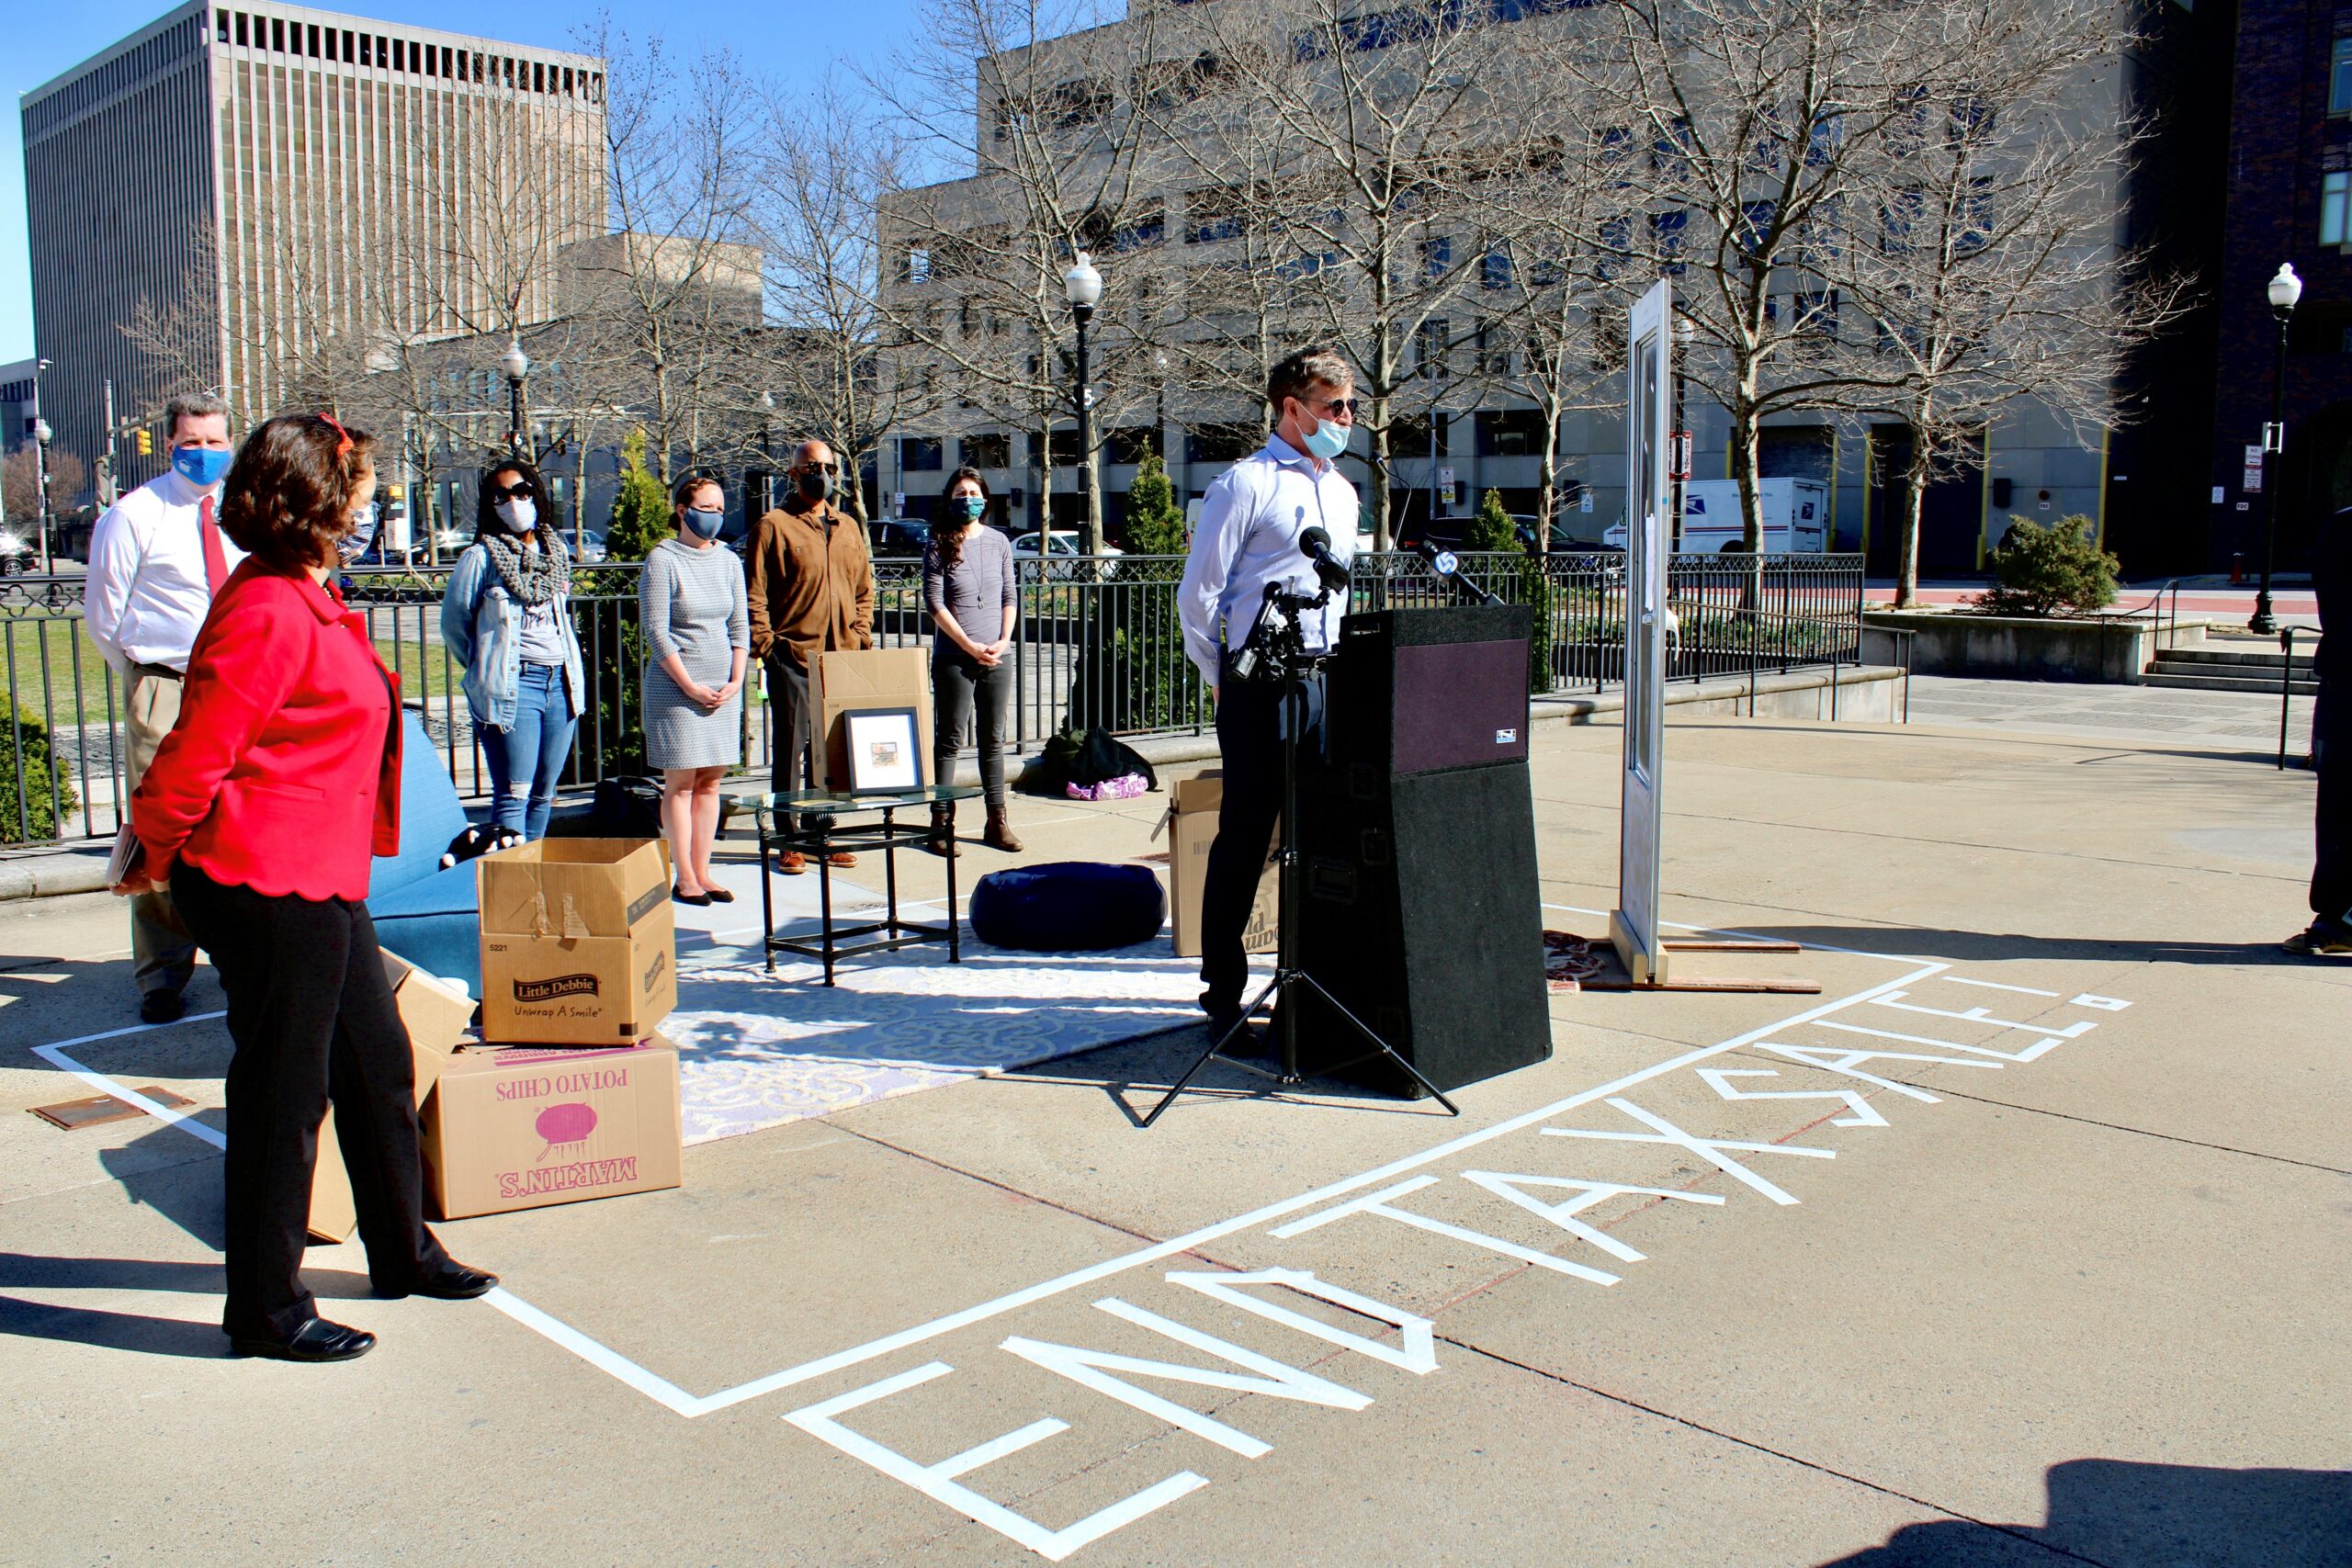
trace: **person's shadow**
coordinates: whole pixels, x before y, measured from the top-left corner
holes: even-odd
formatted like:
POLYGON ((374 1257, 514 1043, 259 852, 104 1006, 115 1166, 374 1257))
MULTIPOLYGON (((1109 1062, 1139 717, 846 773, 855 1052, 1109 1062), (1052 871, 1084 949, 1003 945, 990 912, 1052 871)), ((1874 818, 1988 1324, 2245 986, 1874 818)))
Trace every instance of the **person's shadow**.
POLYGON ((1819 1568, 1974 1568, 2043 1559, 2044 1553, 2019 1549, 2018 1542, 2031 1542, 2076 1560, 2118 1564, 2196 1563, 2201 1568, 2344 1568, 2352 1562, 2352 1472, 2273 1468, 2234 1470, 2090 1459, 2055 1464, 2048 1471, 2048 1517, 2043 1526, 1983 1525, 1959 1518, 1906 1526, 1881 1545, 1822 1564, 1819 1568))
MULTIPOLYGON (((0 1333, 155 1355, 205 1358, 227 1357, 230 1344, 215 1324, 28 1300, 6 1292, 16 1290, 153 1291, 218 1297, 223 1290, 223 1270, 220 1263, 66 1258, 0 1252, 0 1333)), ((305 1269, 305 1281, 322 1298, 346 1298, 367 1293, 365 1278, 343 1270, 305 1269)))

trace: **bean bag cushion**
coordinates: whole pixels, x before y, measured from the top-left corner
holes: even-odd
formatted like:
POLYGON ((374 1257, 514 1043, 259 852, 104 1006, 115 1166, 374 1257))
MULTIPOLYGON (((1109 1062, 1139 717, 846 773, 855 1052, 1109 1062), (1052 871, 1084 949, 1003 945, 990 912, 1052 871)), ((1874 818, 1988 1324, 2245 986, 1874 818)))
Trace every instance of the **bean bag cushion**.
POLYGON ((972 931, 980 941, 1002 948, 1047 952, 1088 951, 1129 946, 1157 938, 1165 915, 1165 897, 1157 873, 1144 865, 1063 862, 995 872, 981 878, 969 898, 968 912, 972 931))
POLYGON ((373 861, 368 903, 381 945, 428 974, 462 982, 477 997, 480 989, 479 921, 476 869, 469 862, 444 869, 439 863, 452 839, 469 824, 445 762, 413 708, 404 708, 399 853, 373 861))

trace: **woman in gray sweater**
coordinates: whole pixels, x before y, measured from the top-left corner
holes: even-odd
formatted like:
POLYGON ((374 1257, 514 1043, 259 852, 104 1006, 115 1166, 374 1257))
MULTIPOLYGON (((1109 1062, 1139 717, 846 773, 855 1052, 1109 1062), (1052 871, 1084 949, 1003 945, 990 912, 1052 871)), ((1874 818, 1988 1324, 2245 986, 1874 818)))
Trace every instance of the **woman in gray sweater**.
POLYGON ((719 817, 718 782, 741 759, 741 693, 748 654, 748 603, 742 564, 735 555, 716 542, 724 522, 724 491, 718 480, 706 474, 688 474, 673 489, 673 510, 678 536, 662 541, 647 558, 640 581, 640 616, 648 651, 643 687, 647 765, 662 774, 662 817, 675 871, 674 899, 695 905, 732 902, 732 895, 717 883, 709 864, 719 817))
MULTIPOLYGON (((1012 640, 1018 604, 1010 544, 1004 535, 982 522, 989 502, 986 481, 968 466, 953 474, 931 531, 923 566, 925 601, 937 627, 933 641, 934 781, 949 784, 967 729, 978 719, 979 767, 987 811, 984 843, 1009 852, 1023 849, 1009 826, 1002 745, 1012 689, 1012 640)), ((933 807, 928 849, 941 855, 956 855, 952 803, 933 807)))

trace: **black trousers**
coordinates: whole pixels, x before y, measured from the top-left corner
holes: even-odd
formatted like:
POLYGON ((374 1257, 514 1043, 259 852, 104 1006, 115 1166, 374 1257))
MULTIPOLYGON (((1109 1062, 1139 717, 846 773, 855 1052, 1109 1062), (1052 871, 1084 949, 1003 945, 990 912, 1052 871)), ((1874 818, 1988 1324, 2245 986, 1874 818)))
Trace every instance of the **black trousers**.
MULTIPOLYGON (((2313 720, 2312 748, 2317 772, 2317 801, 2315 814, 2315 860, 2309 903, 2316 915, 2352 924, 2352 681, 2323 679, 2313 720)), ((2352 637, 2351 630, 2337 635, 2352 637)))
POLYGON ((1003 749, 1013 689, 1013 667, 1008 662, 985 667, 957 649, 949 648, 934 656, 933 666, 934 784, 950 784, 967 728, 977 725, 978 761, 986 807, 1001 809, 1007 802, 1003 749))
MULTIPOLYGON (((1216 725, 1224 783, 1217 833, 1208 855, 1201 913, 1203 1006, 1213 1017, 1238 1010, 1249 976, 1243 939, 1283 804, 1285 686, 1274 682, 1241 682, 1233 677, 1228 649, 1219 682, 1216 725)), ((1306 682, 1302 746, 1317 745, 1322 727, 1323 689, 1319 675, 1306 682)))
POLYGON ((227 1297, 221 1326, 231 1336, 284 1337, 315 1313, 315 1301, 300 1279, 320 1124, 331 1102, 372 1280, 380 1289, 403 1292, 449 1260, 424 1221, 413 1055, 384 971, 370 916, 363 903, 276 897, 219 883, 183 862, 172 869, 172 893, 199 946, 210 955, 228 999, 227 1021, 235 1049, 226 1077, 228 1133, 225 1164, 227 1297))

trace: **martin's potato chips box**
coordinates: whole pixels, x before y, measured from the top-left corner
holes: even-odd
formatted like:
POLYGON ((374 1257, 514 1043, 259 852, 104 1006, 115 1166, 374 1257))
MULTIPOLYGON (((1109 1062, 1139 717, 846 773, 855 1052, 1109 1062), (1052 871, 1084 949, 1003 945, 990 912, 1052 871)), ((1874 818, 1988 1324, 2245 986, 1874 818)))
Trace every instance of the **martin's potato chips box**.
POLYGON ((682 1183, 682 1130, 676 1047, 658 1037, 644 1045, 606 1050, 520 1048, 461 1051, 446 1063, 424 1113, 423 1148, 428 1200, 435 1218, 453 1219, 675 1187, 682 1183))

